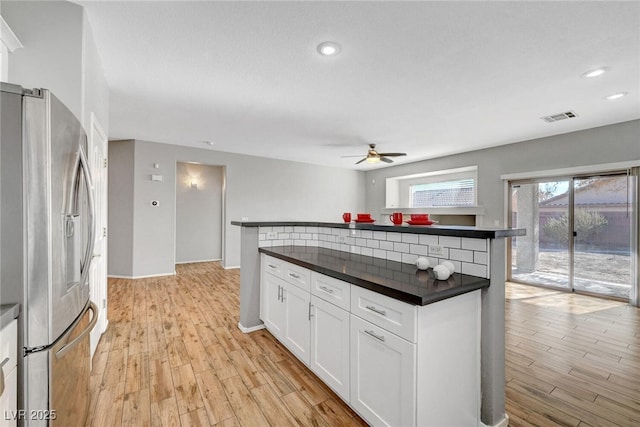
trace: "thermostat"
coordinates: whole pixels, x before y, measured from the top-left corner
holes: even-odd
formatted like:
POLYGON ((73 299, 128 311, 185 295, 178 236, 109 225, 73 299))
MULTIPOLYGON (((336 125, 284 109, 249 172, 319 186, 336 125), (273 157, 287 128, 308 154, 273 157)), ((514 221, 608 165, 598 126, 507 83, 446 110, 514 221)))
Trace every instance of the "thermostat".
POLYGON ((155 207, 159 206, 159 201, 155 200, 154 200, 152 201, 151 202, 151 206, 155 207))

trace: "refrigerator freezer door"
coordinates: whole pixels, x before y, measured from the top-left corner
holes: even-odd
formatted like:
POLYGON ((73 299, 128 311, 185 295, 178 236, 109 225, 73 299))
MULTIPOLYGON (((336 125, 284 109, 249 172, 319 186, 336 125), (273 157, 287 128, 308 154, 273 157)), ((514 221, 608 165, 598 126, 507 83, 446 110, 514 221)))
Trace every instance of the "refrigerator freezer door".
POLYGON ((86 420, 90 396, 89 389, 90 362, 89 353, 89 333, 94 327, 98 317, 96 306, 91 302, 78 318, 59 340, 46 350, 31 353, 25 357, 28 376, 28 399, 26 411, 29 415, 28 426, 83 426, 86 420))
POLYGON ((36 348, 53 343, 81 313, 89 298, 89 286, 86 278, 90 261, 85 255, 93 241, 90 229, 92 225, 92 206, 91 181, 83 151, 86 152, 86 136, 79 121, 55 96, 43 89, 40 96, 23 96, 24 131, 23 138, 24 184, 26 241, 26 280, 25 311, 27 327, 25 342, 26 348, 36 348))

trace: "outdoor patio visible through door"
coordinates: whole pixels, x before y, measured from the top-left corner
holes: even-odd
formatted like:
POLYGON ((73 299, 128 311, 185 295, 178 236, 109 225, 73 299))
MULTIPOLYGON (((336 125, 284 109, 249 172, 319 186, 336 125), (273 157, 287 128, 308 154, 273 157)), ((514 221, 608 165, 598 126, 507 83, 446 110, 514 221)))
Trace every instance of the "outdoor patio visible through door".
POLYGON ((510 226, 526 229, 526 236, 513 238, 510 249, 510 262, 509 280, 629 300, 632 282, 631 241, 631 225, 633 205, 631 201, 630 180, 627 174, 613 174, 600 176, 573 177, 546 180, 510 182, 510 226))

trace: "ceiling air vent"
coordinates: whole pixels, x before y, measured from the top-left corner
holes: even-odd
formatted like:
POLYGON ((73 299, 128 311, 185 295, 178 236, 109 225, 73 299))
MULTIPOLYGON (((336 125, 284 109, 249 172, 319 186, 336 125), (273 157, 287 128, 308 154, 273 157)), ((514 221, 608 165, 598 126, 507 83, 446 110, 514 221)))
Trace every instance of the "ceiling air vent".
POLYGON ((551 123, 563 120, 577 117, 577 114, 573 111, 569 111, 561 113, 543 117, 541 119, 548 123, 551 123))

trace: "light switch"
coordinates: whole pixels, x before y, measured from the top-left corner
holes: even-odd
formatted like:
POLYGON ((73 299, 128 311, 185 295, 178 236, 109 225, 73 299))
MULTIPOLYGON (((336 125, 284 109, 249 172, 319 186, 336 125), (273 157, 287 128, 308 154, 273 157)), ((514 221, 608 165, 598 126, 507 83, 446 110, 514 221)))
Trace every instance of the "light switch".
POLYGON ((152 181, 156 181, 161 182, 163 179, 162 175, 151 175, 151 179, 152 181))

